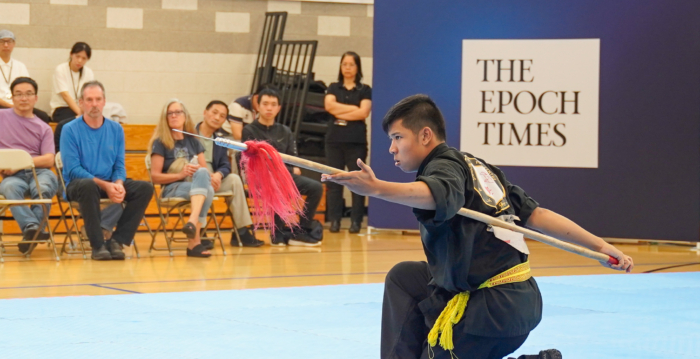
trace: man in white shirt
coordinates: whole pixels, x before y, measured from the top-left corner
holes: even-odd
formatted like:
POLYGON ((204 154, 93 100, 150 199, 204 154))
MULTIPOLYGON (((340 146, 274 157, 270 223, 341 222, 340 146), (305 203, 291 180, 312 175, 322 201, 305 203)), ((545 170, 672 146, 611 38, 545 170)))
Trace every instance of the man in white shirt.
MULTIPOLYGON (((11 55, 15 46, 15 36, 10 30, 0 30, 0 73, 2 78, 0 78, 0 108, 14 108, 10 87, 11 83, 17 78, 30 76, 26 67, 23 63, 12 58, 11 55)), ((33 113, 43 121, 47 123, 50 122, 50 117, 43 111, 34 108, 33 113)))

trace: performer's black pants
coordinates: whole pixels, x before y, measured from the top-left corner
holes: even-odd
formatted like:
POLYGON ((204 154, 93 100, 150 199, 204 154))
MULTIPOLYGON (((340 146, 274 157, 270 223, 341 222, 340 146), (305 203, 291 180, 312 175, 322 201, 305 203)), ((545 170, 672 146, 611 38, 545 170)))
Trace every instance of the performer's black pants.
MULTIPOLYGON (((107 198, 107 194, 91 179, 77 179, 71 181, 66 189, 68 199, 79 203, 81 213, 83 217, 85 228, 92 248, 96 249, 105 244, 101 224, 101 214, 99 202, 101 198, 107 198)), ((153 188, 150 183, 143 181, 136 181, 127 178, 123 185, 126 192, 124 200, 126 205, 111 238, 124 245, 130 246, 147 207, 153 195, 153 188)))
MULTIPOLYGON (((402 262, 393 267, 386 276, 382 313, 381 358, 386 359, 392 358, 401 359, 417 358, 426 359, 430 358, 427 339, 430 328, 426 324, 424 316, 417 304, 430 296, 431 292, 428 286, 431 276, 426 262, 402 262)), ((501 338, 483 337, 454 332, 453 340, 455 345, 454 354, 461 359, 500 359, 513 352, 523 344, 529 334, 513 337, 501 338)), ((432 348, 435 359, 451 358, 450 352, 444 350, 438 345, 432 348)))
MULTIPOLYGON (((351 171, 359 170, 357 163, 358 157, 366 162, 367 152, 367 143, 326 143, 325 148, 327 164, 332 167, 343 170, 346 166, 351 171)), ((343 209, 343 186, 330 182, 326 183, 328 189, 327 196, 327 220, 332 221, 341 220, 343 209)), ((352 192, 352 204, 351 219, 353 223, 361 223, 364 214, 365 197, 352 192)))
POLYGON ((60 107, 55 109, 53 114, 52 117, 53 121, 57 123, 62 121, 66 119, 73 118, 77 117, 77 114, 69 107, 60 107))

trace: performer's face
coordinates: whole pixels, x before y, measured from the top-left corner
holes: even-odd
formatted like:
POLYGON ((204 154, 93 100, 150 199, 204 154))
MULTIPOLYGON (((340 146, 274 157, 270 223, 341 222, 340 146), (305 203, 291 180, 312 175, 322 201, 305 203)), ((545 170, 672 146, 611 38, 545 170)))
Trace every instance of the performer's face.
POLYGON ((409 129, 403 126, 403 120, 397 120, 390 125, 388 133, 391 143, 389 151, 393 156, 395 165, 405 172, 416 172, 429 152, 426 153, 426 147, 421 141, 421 134, 415 134, 409 129))

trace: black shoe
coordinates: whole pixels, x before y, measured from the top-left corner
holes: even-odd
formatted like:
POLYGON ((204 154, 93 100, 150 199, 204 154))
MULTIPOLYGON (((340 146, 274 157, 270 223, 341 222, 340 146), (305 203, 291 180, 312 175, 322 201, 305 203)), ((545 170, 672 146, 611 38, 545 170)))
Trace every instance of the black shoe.
POLYGON ((340 230, 340 221, 338 220, 333 220, 335 221, 331 221, 330 230, 331 233, 338 233, 340 230))
POLYGON ((288 239, 284 232, 280 230, 276 229, 272 235, 270 237, 270 244, 273 246, 287 246, 288 242, 287 244, 288 239))
POLYGON ((206 249, 204 250, 210 250, 214 248, 215 245, 213 240, 201 239, 200 241, 202 246, 206 249))
POLYGON ((92 257, 90 257, 94 260, 98 260, 102 261, 111 260, 112 258, 112 254, 107 249, 106 245, 102 245, 101 247, 92 249, 92 257))
MULTIPOLYGON (((25 227, 23 232, 23 236, 22 241, 28 241, 33 240, 35 235, 39 228, 37 224, 30 224, 25 227)), ((21 253, 25 254, 29 253, 31 249, 37 245, 37 243, 19 243, 18 247, 21 253)))
POLYGON ((206 254, 202 253, 206 251, 202 245, 200 244, 199 244, 197 245, 191 249, 188 248, 186 251, 186 255, 189 257, 208 258, 212 255, 210 253, 206 254))
POLYGON ((123 248, 122 244, 115 240, 112 239, 105 242, 105 246, 110 253, 111 255, 111 259, 116 260, 123 260, 125 259, 125 255, 123 251, 123 248))
MULTIPOLYGON (((238 233, 242 246, 247 247, 259 247, 263 245, 265 241, 258 240, 255 236, 251 226, 247 226, 242 228, 238 229, 238 233)), ((234 232, 233 234, 232 232, 231 243, 232 246, 238 246, 238 242, 234 232)))
POLYGON ((350 227, 349 229, 349 233, 359 233, 361 229, 361 223, 357 222, 353 222, 350 227))
MULTIPOLYGON (((540 350, 539 355, 521 355, 516 359, 562 359, 562 355, 560 351, 556 349, 550 349, 548 350, 541 351, 540 350)), ((515 359, 517 358, 512 357, 507 358, 510 359, 515 359)))
POLYGON ((298 232, 300 233, 295 233, 293 237, 288 240, 288 245, 293 246, 321 246, 321 241, 315 239, 310 236, 304 232, 298 232))
POLYGON ((186 235, 188 239, 194 239, 196 235, 196 227, 193 223, 189 222, 187 222, 183 227, 182 232, 186 235))

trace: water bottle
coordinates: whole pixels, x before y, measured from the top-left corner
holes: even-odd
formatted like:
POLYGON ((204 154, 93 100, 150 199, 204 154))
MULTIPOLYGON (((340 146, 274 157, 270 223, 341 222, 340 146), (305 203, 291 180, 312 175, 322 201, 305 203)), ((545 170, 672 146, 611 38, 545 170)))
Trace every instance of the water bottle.
MULTIPOLYGON (((189 162, 189 164, 194 165, 198 165, 198 159, 196 155, 194 156, 193 156, 189 162)), ((192 182, 192 176, 188 176, 186 179, 186 182, 192 182)))

